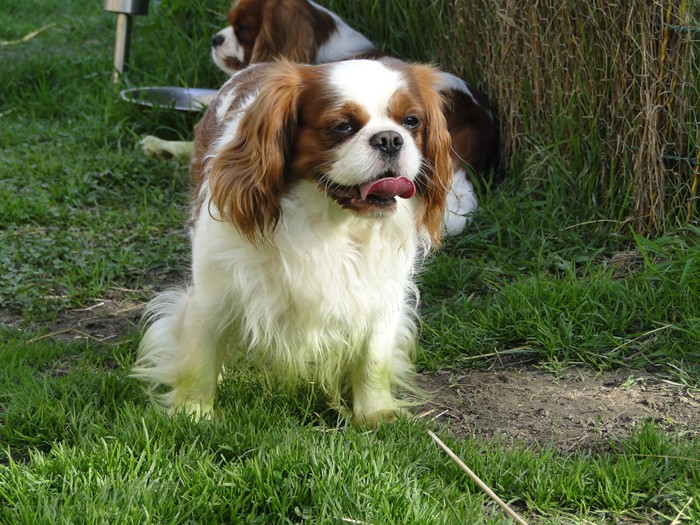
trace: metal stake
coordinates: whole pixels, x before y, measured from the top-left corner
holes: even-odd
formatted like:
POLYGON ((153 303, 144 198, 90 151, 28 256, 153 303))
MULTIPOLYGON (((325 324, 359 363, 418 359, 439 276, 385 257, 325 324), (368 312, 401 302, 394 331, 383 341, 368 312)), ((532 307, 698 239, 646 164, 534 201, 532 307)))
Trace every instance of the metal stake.
POLYGON ((138 15, 147 15, 148 11, 148 4, 149 0, 104 0, 104 10, 117 13, 117 21, 114 60, 113 82, 117 83, 126 69, 130 50, 130 42, 133 16, 138 15))

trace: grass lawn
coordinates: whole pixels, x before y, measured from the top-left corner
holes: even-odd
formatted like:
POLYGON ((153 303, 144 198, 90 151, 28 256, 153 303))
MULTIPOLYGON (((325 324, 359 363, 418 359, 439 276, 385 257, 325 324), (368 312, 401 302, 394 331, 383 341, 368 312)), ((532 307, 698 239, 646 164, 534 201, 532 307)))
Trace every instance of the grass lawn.
MULTIPOLYGON (((120 100, 110 78, 116 18, 96 0, 5 0, 0 11, 0 382, 0 523, 416 523, 504 524, 513 522, 433 443, 426 430, 433 429, 483 481, 531 523, 700 523, 700 427, 652 417, 628 419, 622 433, 584 446, 564 447, 456 429, 458 418, 400 420, 371 432, 346 426, 312 389, 281 393, 245 367, 229 371, 217 397, 217 417, 197 424, 185 418, 168 418, 151 408, 141 386, 127 376, 140 338, 139 309, 156 291, 185 278, 189 248, 184 229, 189 191, 186 163, 145 159, 135 145, 144 133, 171 139, 189 139, 198 115, 132 106, 120 100)), ((445 244, 421 275, 422 325, 418 362, 421 372, 544 371, 552 383, 563 382, 571 371, 647 378, 700 412, 700 227, 694 222, 652 239, 638 236, 624 224, 578 197, 586 175, 545 157, 522 159, 502 186, 482 191, 482 207, 469 231, 445 244), (536 172, 544 182, 532 186, 527 175, 536 172)), ((135 85, 217 86, 225 79, 209 60, 209 38, 221 24, 228 2, 161 1, 151 3, 151 15, 136 20, 129 82, 135 85)))

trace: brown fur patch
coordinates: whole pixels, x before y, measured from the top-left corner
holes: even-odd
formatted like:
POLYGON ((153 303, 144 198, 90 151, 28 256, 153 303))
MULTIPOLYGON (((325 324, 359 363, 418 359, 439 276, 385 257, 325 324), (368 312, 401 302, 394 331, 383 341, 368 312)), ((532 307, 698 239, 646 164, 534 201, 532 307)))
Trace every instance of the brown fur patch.
POLYGON ((239 42, 244 49, 244 61, 235 70, 252 63, 266 62, 279 57, 283 57, 291 61, 303 63, 314 63, 319 46, 326 42, 336 28, 336 24, 329 14, 316 8, 305 0, 239 0, 228 13, 228 20, 239 42))
POLYGON ((463 161, 478 175, 484 175, 495 163, 498 153, 498 131, 495 123, 488 110, 489 105, 484 95, 472 90, 479 104, 475 104, 469 94, 458 90, 447 90, 443 93, 447 101, 445 109, 445 115, 449 132, 451 136, 454 155, 454 169, 460 168, 463 161))
POLYGON ((410 92, 419 97, 424 113, 424 121, 420 129, 424 160, 421 174, 416 181, 416 190, 422 198, 420 215, 417 221, 426 228, 434 244, 440 243, 442 231, 442 220, 444 212, 447 192, 452 179, 452 168, 450 156, 451 142, 443 112, 445 102, 441 95, 432 88, 437 84, 437 73, 432 67, 418 64, 409 64, 393 59, 386 59, 382 61, 389 66, 404 72, 404 78, 409 83, 410 92))

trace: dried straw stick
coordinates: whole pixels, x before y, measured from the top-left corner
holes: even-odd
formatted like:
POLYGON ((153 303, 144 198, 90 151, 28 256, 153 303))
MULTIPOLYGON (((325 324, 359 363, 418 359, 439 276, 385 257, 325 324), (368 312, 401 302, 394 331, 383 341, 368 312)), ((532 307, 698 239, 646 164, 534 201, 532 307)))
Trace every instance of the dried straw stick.
POLYGON ((525 521, 502 500, 498 496, 472 471, 462 461, 450 448, 435 435, 432 431, 428 430, 428 434, 436 443, 478 486, 506 512, 517 523, 521 525, 528 525, 525 521))
POLYGON ((19 39, 13 40, 0 40, 0 46, 7 46, 22 43, 30 40, 42 32, 56 25, 55 23, 49 23, 36 30, 29 33, 19 39))
POLYGON ((670 525, 680 525, 686 510, 689 507, 693 500, 692 496, 680 511, 676 517, 670 525))

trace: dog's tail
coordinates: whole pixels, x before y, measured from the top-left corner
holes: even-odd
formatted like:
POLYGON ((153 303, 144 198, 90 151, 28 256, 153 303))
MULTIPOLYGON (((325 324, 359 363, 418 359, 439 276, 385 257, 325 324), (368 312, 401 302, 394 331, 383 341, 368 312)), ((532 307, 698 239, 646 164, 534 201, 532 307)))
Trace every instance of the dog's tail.
POLYGON ((178 336, 182 329, 184 316, 189 297, 188 289, 176 289, 159 294, 147 306, 143 315, 144 322, 148 326, 141 340, 138 351, 138 356, 132 368, 130 376, 148 383, 147 390, 151 398, 156 404, 165 408, 171 408, 173 403, 171 388, 176 384, 179 372, 179 351, 178 336))

